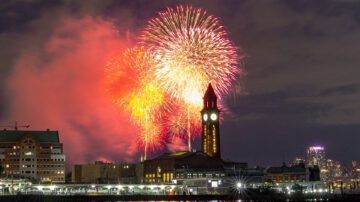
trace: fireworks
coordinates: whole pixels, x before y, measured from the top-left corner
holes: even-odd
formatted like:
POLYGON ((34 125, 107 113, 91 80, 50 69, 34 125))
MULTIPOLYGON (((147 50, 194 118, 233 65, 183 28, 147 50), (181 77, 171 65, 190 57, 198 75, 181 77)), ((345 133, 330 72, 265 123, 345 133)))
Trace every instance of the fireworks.
POLYGON ((189 137, 187 133, 189 129, 190 131, 192 140, 193 139, 201 134, 201 119, 199 119, 199 115, 198 111, 201 109, 197 110, 191 109, 189 115, 188 113, 187 106, 182 105, 178 105, 176 109, 175 109, 170 113, 168 115, 166 120, 165 121, 166 129, 170 135, 179 137, 188 140, 189 137), (189 124, 190 126, 187 125, 189 124))
POLYGON ((228 93, 232 83, 241 72, 238 67, 238 58, 237 50, 228 38, 228 34, 220 23, 218 18, 207 14, 204 10, 179 6, 175 9, 169 8, 163 12, 159 12, 157 17, 150 20, 140 36, 139 47, 126 51, 123 56, 113 59, 106 68, 110 84, 109 91, 115 103, 122 107, 131 114, 131 120, 142 129, 138 134, 140 147, 146 151, 151 150, 162 149, 168 134, 182 137, 189 140, 189 150, 190 148, 190 139, 200 134, 201 122, 200 111, 202 107, 202 97, 209 82, 213 84, 214 89, 220 100, 222 96, 228 93))
POLYGON ((168 89, 178 97, 183 97, 182 93, 184 89, 191 87, 199 88, 200 92, 204 92, 209 82, 211 82, 217 95, 227 94, 232 82, 240 72, 237 66, 238 62, 238 56, 235 48, 227 37, 227 33, 217 18, 207 14, 206 12, 200 9, 195 9, 191 7, 186 7, 178 6, 175 10, 171 8, 159 13, 159 16, 149 21, 142 35, 140 44, 150 49, 156 54, 156 58, 160 61, 156 65, 155 76, 161 83, 162 87, 168 89))
MULTIPOLYGON (((227 37, 227 33, 216 17, 209 15, 203 10, 190 7, 186 7, 178 6, 175 10, 171 8, 159 13, 159 16, 149 21, 142 34, 140 44, 154 52, 158 61, 152 68, 153 68, 155 78, 163 89, 167 89, 171 95, 182 102, 186 105, 185 111, 188 117, 187 127, 188 135, 192 135, 191 128, 190 117, 200 120, 199 112, 201 108, 202 100, 202 95, 210 81, 213 85, 216 93, 220 99, 222 94, 227 94, 232 83, 240 72, 237 66, 238 56, 235 48, 227 37)), ((182 121, 177 122, 182 124, 182 121)), ((194 121, 199 123, 201 121, 194 121)))
POLYGON ((165 133, 160 132, 161 119, 167 105, 166 103, 164 92, 155 84, 150 80, 151 76, 149 72, 150 67, 155 59, 152 59, 153 55, 142 47, 130 49, 125 52, 123 56, 114 58, 107 65, 106 69, 110 86, 108 89, 115 103, 120 106, 126 111, 130 112, 132 121, 141 129, 139 132, 138 139, 139 145, 146 150, 153 151, 162 148, 162 142, 165 142, 164 137, 165 133))

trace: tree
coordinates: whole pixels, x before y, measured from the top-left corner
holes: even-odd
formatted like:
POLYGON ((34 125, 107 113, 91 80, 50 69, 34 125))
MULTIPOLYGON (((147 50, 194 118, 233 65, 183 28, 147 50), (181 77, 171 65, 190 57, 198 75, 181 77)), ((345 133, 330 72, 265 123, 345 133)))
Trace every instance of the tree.
POLYGON ((2 178, 3 177, 3 173, 4 169, 2 165, 0 165, 0 177, 2 178))
POLYGON ((71 178, 72 176, 72 172, 70 172, 66 174, 65 179, 65 183, 71 183, 72 182, 71 178))
POLYGON ((305 186, 303 186, 299 184, 295 183, 292 187, 292 191, 293 189, 295 193, 298 194, 302 194, 304 189, 305 189, 305 186))

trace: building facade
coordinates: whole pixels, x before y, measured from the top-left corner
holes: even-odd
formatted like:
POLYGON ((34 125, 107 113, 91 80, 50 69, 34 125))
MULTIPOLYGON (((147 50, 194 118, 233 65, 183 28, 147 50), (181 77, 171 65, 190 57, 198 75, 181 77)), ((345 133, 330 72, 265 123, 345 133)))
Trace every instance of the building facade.
POLYGON ((313 166, 308 168, 306 168, 304 164, 294 165, 289 167, 284 164, 283 166, 279 167, 271 167, 266 170, 268 182, 269 181, 276 183, 298 183, 303 182, 318 181, 320 180, 319 173, 317 166, 313 166))
POLYGON ((15 179, 20 178, 26 178, 42 182, 65 183, 65 164, 66 160, 65 155, 63 152, 63 145, 60 143, 58 131, 16 131, 18 130, 10 131, 4 130, 0 132, 0 160, 3 171, 2 175, 3 177, 15 179))
POLYGON ((97 161, 93 164, 77 165, 72 165, 72 179, 71 179, 73 183, 104 183, 108 184, 114 183, 129 184, 133 184, 140 183, 142 175, 142 164, 121 164, 105 163, 101 161, 97 161))
POLYGON ((175 153, 167 153, 160 156, 151 160, 143 161, 144 169, 144 183, 168 183, 177 182, 187 181, 196 179, 197 182, 202 180, 207 182, 208 179, 214 178, 225 177, 225 171, 223 167, 222 161, 214 158, 209 157, 208 155, 202 152, 179 152, 175 153))
POLYGON ((217 97, 211 84, 210 83, 203 98, 203 108, 201 112, 202 118, 202 149, 204 153, 211 157, 220 159, 221 157, 220 143, 219 124, 219 110, 217 106, 217 97))

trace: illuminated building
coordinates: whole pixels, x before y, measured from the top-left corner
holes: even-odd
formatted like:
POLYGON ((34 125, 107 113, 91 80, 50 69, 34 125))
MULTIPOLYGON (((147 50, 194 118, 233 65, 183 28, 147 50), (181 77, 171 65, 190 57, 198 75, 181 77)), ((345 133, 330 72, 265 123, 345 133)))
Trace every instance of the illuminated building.
POLYGON ((125 183, 123 184, 139 183, 141 178, 142 172, 142 164, 121 164, 105 163, 100 161, 96 161, 95 164, 75 165, 72 166, 72 175, 71 179, 73 183, 125 183))
POLYGON ((318 181, 320 180, 319 171, 318 167, 316 166, 306 168, 304 164, 295 165, 289 167, 284 164, 283 166, 279 167, 271 167, 267 169, 267 178, 273 182, 276 183, 288 183, 301 182, 318 181))
POLYGON ((202 118, 202 146, 203 152, 212 157, 220 159, 221 158, 219 128, 219 110, 217 106, 217 97, 211 84, 210 83, 203 98, 203 108, 201 112, 202 118))
POLYGON ((328 181, 332 181, 338 178, 342 177, 343 173, 343 170, 341 165, 340 162, 331 159, 327 159, 326 164, 326 180, 328 181))
POLYGON ((207 183, 208 179, 215 178, 224 177, 225 173, 222 161, 211 157, 202 152, 191 152, 183 151, 185 152, 170 153, 166 153, 156 158, 149 160, 143 161, 144 169, 144 183, 170 183, 176 179, 177 183, 185 181, 187 182, 195 180, 199 182, 200 181, 207 183))
POLYGON ((310 146, 307 151, 307 156, 306 163, 307 167, 315 166, 316 165, 319 167, 320 171, 320 175, 322 180, 325 180, 327 171, 325 155, 325 151, 323 146, 310 146))
POLYGON ((298 165, 303 164, 305 165, 305 158, 303 157, 296 157, 294 161, 294 165, 298 165))
POLYGON ((59 139, 58 131, 19 131, 17 130, 11 131, 4 130, 0 132, 0 161, 3 168, 4 168, 2 176, 15 179, 20 178, 26 178, 43 182, 57 182, 61 183, 65 182, 65 155, 63 152, 63 146, 59 139))

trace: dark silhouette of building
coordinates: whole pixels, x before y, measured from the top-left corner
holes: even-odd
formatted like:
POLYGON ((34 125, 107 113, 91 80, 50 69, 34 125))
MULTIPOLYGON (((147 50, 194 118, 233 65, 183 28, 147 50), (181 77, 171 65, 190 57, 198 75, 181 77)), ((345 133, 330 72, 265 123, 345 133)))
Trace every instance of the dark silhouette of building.
POLYGON ((217 97, 211 84, 210 83, 203 98, 203 109, 201 110, 202 120, 202 146, 203 152, 211 157, 221 159, 220 139, 219 128, 219 110, 217 106, 217 97))

